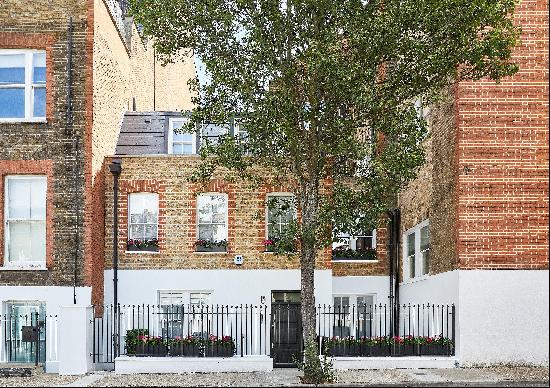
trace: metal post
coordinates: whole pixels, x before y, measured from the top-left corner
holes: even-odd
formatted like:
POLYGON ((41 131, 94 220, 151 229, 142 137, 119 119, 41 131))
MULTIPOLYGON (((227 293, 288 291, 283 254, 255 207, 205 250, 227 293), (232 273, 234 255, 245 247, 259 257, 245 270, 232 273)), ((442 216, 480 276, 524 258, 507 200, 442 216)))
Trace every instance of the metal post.
POLYGON ((118 320, 118 181, 121 171, 121 159, 116 159, 109 165, 109 169, 113 176, 113 253, 113 283, 114 305, 114 315, 113 313, 114 323, 113 328, 118 332, 113 333, 113 337, 116 342, 115 349, 115 358, 118 354, 118 337, 119 333, 118 320))

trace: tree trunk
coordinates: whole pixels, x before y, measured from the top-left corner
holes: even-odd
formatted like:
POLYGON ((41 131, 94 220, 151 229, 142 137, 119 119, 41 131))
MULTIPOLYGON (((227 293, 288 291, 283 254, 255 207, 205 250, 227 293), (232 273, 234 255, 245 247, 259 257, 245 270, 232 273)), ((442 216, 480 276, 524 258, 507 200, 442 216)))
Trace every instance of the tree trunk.
POLYGON ((301 267, 301 309, 303 328, 303 337, 305 346, 316 343, 316 317, 314 293, 315 288, 314 279, 315 264, 317 251, 315 241, 318 218, 318 207, 319 195, 318 184, 308 182, 303 185, 300 191, 301 224, 302 228, 300 257, 301 267))

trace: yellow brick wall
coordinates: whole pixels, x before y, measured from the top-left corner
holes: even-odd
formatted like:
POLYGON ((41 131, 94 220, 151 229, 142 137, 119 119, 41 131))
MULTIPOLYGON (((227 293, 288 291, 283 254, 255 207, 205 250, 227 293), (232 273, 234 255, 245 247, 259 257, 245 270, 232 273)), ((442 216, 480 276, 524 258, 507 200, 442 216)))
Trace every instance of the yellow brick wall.
MULTIPOLYGON (((232 191, 229 195, 229 253, 195 253, 193 247, 195 239, 195 228, 193 198, 193 185, 186 180, 201 159, 194 156, 161 155, 153 157, 122 157, 122 173, 120 177, 121 188, 143 181, 151 187, 159 187, 163 192, 160 205, 159 236, 166 241, 160 241, 160 253, 125 253, 125 237, 119 238, 119 268, 124 269, 266 269, 299 269, 299 259, 296 255, 288 257, 271 253, 264 253, 262 244, 265 237, 265 231, 262 219, 265 215, 265 203, 262 199, 260 190, 251 188, 246 182, 230 184, 232 191), (244 264, 237 266, 233 261, 236 254, 244 255, 244 264)), ((106 206, 106 233, 105 268, 111 268, 112 262, 113 185, 112 175, 106 170, 105 202, 106 206)), ((126 236, 127 225, 126 210, 126 194, 122 188, 119 198, 119 235, 126 236)), ((330 254, 319 252, 317 268, 330 268, 330 254)))

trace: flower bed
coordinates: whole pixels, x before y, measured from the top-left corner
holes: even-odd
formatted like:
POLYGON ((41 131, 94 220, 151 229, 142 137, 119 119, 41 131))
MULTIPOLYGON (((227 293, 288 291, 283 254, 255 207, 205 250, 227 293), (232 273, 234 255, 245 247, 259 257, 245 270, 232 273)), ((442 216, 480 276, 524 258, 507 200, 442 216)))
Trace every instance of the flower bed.
POLYGON ((126 347, 127 355, 164 357, 168 356, 177 357, 232 357, 234 354, 235 344, 232 338, 228 336, 221 337, 211 336, 206 339, 191 336, 185 337, 164 338, 156 336, 149 336, 147 329, 141 330, 128 330, 126 336, 126 347))
POLYGON ((365 337, 357 339, 352 337, 346 338, 333 337, 324 341, 329 355, 337 357, 341 356, 352 357, 371 357, 404 356, 441 355, 448 356, 453 354, 453 341, 444 337, 417 337, 407 336, 405 337, 365 337))

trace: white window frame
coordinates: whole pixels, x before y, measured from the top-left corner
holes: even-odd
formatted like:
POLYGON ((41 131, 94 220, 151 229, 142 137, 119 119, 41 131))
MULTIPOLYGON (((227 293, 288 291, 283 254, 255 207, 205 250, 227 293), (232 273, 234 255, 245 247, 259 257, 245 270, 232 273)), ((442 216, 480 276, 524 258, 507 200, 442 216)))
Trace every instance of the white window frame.
MULTIPOLYGON (((228 196, 226 193, 214 192, 204 192, 206 193, 201 193, 197 196, 196 205, 196 237, 197 241, 200 237, 199 236, 200 225, 199 218, 199 197, 204 196, 224 196, 226 204, 225 225, 225 241, 228 241, 228 217, 229 209, 228 196)), ((215 225, 213 222, 211 225, 215 225)))
POLYGON ((421 239, 421 229, 425 227, 429 227, 429 219, 427 219, 417 224, 403 233, 402 246, 403 280, 406 281, 420 280, 429 276, 429 270, 424 274, 423 262, 421 254, 421 247, 420 243, 421 239), (414 254, 415 260, 415 276, 411 278, 410 267, 410 260, 408 256, 408 236, 414 235, 415 243, 415 250, 414 254))
MULTIPOLYGON (((132 234, 132 225, 138 224, 141 225, 155 225, 152 223, 132 223, 131 220, 132 209, 131 205, 132 205, 131 197, 144 196, 155 196, 157 205, 156 208, 157 211, 156 234, 155 238, 158 240, 159 216, 159 197, 158 193, 152 192, 135 192, 128 194, 128 239, 136 239, 132 234)), ((141 240, 143 238, 137 238, 141 240)))
MULTIPOLYGON (((349 294, 340 293, 332 295, 332 301, 334 312, 339 319, 343 319, 344 323, 343 327, 349 327, 350 335, 354 337, 355 335, 357 320, 351 320, 351 313, 356 313, 355 318, 359 317, 361 323, 363 320, 363 314, 358 315, 358 308, 357 299, 360 298, 372 297, 372 312, 375 313, 374 307, 376 304, 377 294, 375 293, 349 294), (344 297, 349 297, 349 302, 348 313, 346 314, 344 309, 341 310, 341 315, 336 309, 336 304, 334 300, 336 298, 341 298, 344 297)), ((378 316, 369 316, 365 321, 372 321, 371 329, 372 329, 371 335, 377 332, 377 324, 376 326, 378 316)), ((369 308, 366 312, 370 312, 369 308)))
MULTIPOLYGON (((294 203, 294 220, 298 219, 297 218, 296 198, 294 194, 289 192, 271 192, 266 194, 265 205, 265 238, 269 240, 269 210, 268 205, 270 196, 271 197, 293 197, 294 203)), ((281 223, 277 224, 281 225, 281 223)))
POLYGON ((203 144, 204 141, 205 143, 207 139, 214 137, 218 137, 224 135, 230 135, 231 130, 231 126, 230 123, 224 124, 223 124, 204 123, 200 125, 199 133, 200 137, 200 148, 203 144), (226 132, 220 135, 216 136, 207 136, 203 134, 203 130, 209 125, 213 125, 219 127, 225 127, 226 131, 226 132))
POLYGON ((185 132, 193 137, 191 142, 187 141, 177 141, 176 144, 182 144, 187 145, 191 144, 192 148, 191 154, 174 154, 173 150, 174 140, 174 123, 183 123, 184 126, 189 120, 188 118, 169 118, 168 145, 168 154, 181 155, 193 155, 197 154, 197 148, 196 133, 185 132))
MULTIPOLYGON (((46 91, 46 99, 47 97, 47 84, 33 84, 32 75, 33 77, 33 55, 36 53, 42 53, 48 56, 46 50, 26 49, 0 49, 0 55, 5 54, 9 55, 16 54, 25 54, 25 82, 23 87, 25 90, 25 97, 24 101, 25 105, 25 116, 20 118, 0 118, 0 122, 46 122, 46 116, 42 117, 33 117, 34 107, 34 99, 33 88, 44 88, 46 91)), ((6 84, 4 85, 0 85, 0 88, 15 88, 13 87, 22 88, 20 84, 6 84)), ((47 57, 46 58, 46 65, 47 63, 47 57)))
POLYGON ((46 175, 6 175, 4 179, 4 249, 4 263, 2 269, 27 270, 46 270, 47 252, 47 241, 45 241, 45 260, 32 260, 20 262, 15 262, 10 260, 9 253, 10 236, 9 229, 9 222, 15 222, 19 221, 28 222, 37 222, 44 223, 44 227, 46 228, 46 240, 47 238, 47 224, 48 216, 47 203, 48 199, 47 195, 48 179, 46 175), (46 214, 44 220, 26 220, 9 219, 9 180, 26 179, 34 179, 44 180, 46 184, 46 214))

